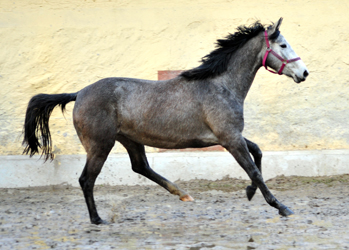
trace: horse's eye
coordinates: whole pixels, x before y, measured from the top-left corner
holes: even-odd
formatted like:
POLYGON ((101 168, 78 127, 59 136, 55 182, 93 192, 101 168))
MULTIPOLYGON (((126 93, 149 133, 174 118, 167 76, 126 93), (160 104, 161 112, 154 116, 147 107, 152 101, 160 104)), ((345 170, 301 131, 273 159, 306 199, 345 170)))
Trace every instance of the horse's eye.
POLYGON ((287 45, 285 44, 279 45, 283 48, 287 48, 287 45))

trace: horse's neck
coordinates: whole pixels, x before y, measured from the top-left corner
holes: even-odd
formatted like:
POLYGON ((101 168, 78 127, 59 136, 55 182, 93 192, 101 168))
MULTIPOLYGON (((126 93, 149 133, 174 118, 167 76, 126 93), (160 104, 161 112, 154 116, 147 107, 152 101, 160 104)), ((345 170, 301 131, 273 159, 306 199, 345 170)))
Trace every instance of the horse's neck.
POLYGON ((227 70, 223 76, 224 81, 224 85, 228 87, 231 91, 235 93, 236 97, 243 102, 246 97, 258 70, 262 65, 262 57, 261 55, 262 45, 258 37, 250 41, 243 47, 238 51, 235 54, 231 60, 227 70))

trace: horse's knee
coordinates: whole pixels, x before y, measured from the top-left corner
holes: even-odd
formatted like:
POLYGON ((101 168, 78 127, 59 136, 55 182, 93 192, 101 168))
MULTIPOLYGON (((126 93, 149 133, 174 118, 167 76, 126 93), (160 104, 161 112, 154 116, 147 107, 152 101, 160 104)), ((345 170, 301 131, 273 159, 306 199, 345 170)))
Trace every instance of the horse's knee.
POLYGON ((79 183, 81 188, 83 189, 85 185, 86 181, 86 180, 82 175, 79 179, 79 183))
POLYGON ((84 177, 81 177, 80 176, 79 181, 80 186, 84 193, 87 192, 89 191, 87 190, 91 190, 91 186, 88 180, 84 177))
POLYGON ((84 172, 83 172, 79 179, 79 183, 81 188, 82 188, 83 191, 87 191, 88 190, 93 189, 95 180, 96 179, 92 177, 94 176, 89 176, 84 172))
POLYGON ((136 163, 132 164, 132 169, 135 173, 143 175, 144 174, 147 172, 147 168, 150 168, 147 165, 138 163, 139 164, 134 164, 136 163))
POLYGON ((136 173, 138 174, 142 174, 142 170, 138 167, 136 166, 132 166, 132 170, 136 173))

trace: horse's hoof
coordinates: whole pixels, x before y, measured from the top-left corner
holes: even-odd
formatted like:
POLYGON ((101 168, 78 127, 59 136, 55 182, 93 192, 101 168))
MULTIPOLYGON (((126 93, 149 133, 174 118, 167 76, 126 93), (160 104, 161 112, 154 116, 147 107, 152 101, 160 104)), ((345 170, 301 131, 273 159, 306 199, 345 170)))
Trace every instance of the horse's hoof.
POLYGON ((180 196, 180 200, 185 202, 190 201, 194 201, 194 199, 188 194, 185 195, 181 197, 180 196))
POLYGON ((279 214, 282 216, 286 217, 294 214, 294 212, 285 206, 282 206, 279 210, 279 214))
POLYGON ((251 186, 247 186, 246 190, 246 194, 249 201, 251 201, 251 200, 255 194, 256 190, 258 189, 256 188, 251 186))
POLYGON ((109 223, 107 221, 103 220, 100 218, 97 219, 90 222, 93 224, 100 225, 108 225, 109 223))

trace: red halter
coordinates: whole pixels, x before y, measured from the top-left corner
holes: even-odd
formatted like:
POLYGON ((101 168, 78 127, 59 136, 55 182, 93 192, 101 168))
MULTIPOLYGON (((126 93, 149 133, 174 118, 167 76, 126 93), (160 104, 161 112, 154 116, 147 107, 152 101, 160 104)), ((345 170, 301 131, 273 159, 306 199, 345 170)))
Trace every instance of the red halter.
POLYGON ((281 75, 283 70, 287 63, 294 62, 300 60, 301 58, 299 57, 292 59, 287 60, 282 57, 272 50, 269 43, 267 31, 265 31, 264 34, 267 47, 266 52, 263 59, 263 65, 265 68, 267 70, 272 73, 281 75), (274 71, 268 69, 266 63, 267 58, 270 52, 277 58, 282 62, 282 65, 278 72, 274 71))

